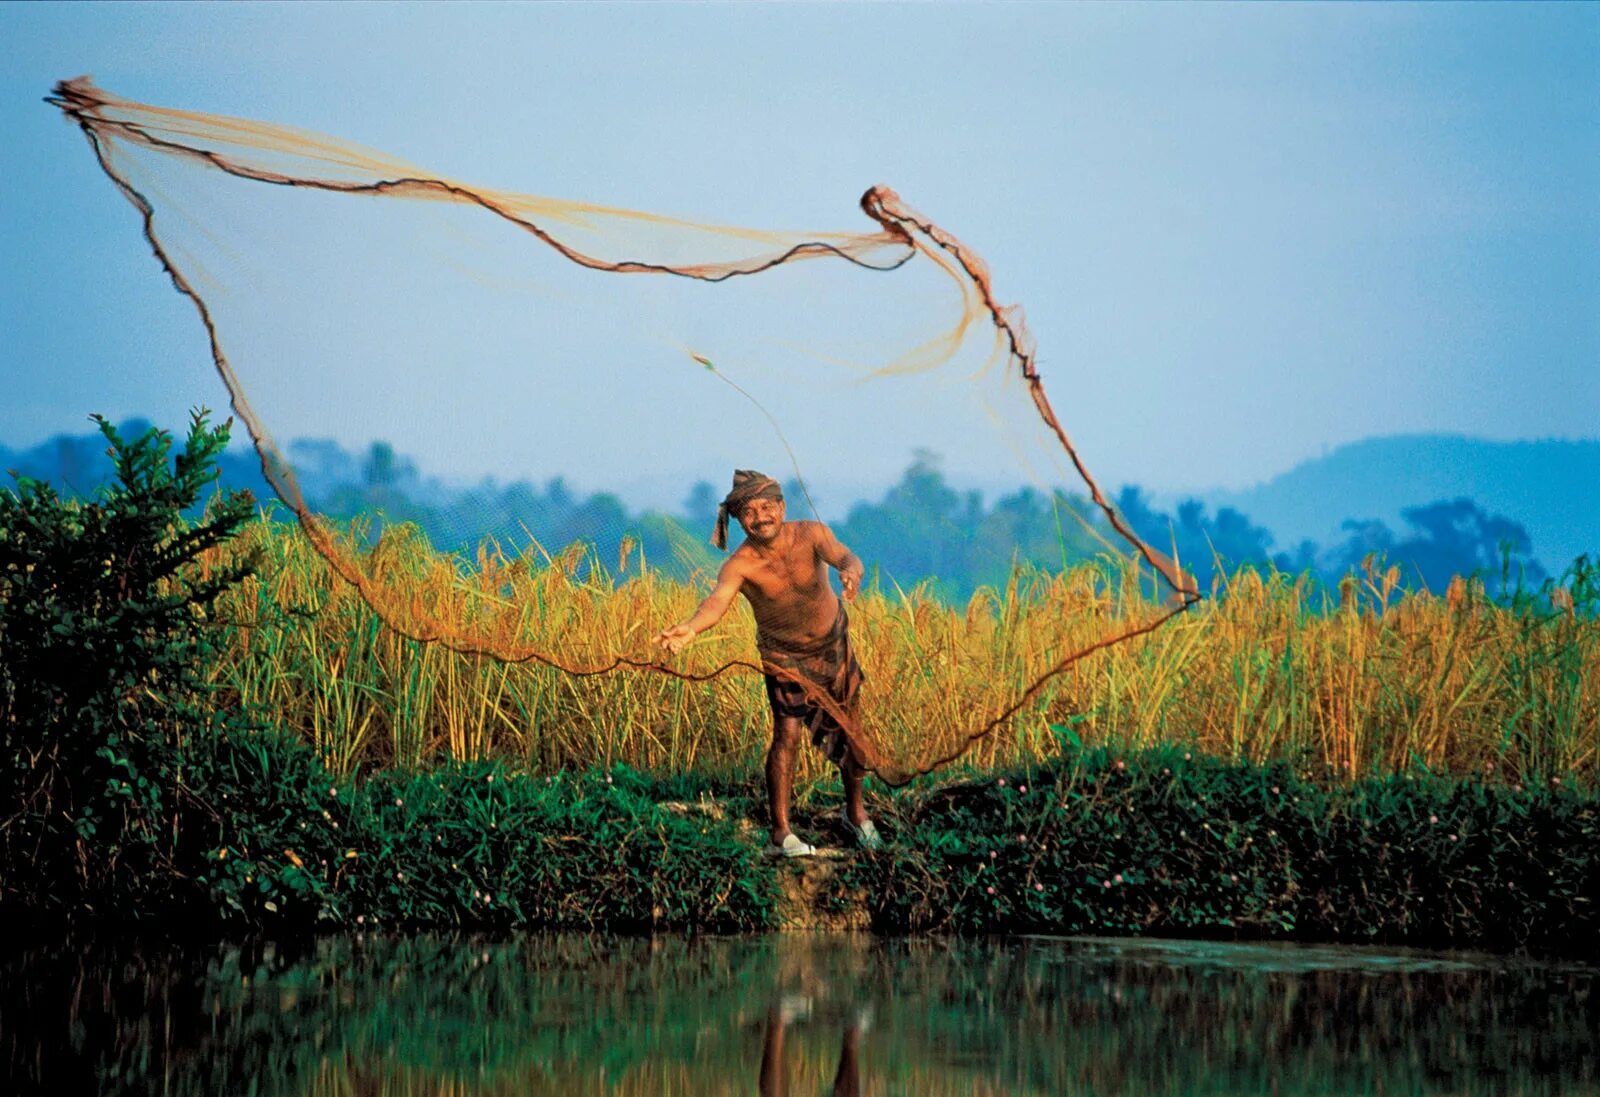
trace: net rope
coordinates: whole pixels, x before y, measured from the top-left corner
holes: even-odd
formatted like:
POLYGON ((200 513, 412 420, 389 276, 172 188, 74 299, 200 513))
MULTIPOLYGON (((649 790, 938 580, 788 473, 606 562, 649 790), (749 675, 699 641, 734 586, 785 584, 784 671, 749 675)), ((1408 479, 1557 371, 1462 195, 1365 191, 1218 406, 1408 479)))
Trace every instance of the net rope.
MULTIPOLYGON (((949 764, 1019 714, 1053 681, 1094 653, 1151 633, 1201 600, 1195 582, 1177 563, 1142 540, 1118 513, 1084 463, 1048 399, 1022 309, 998 303, 988 266, 976 252, 881 185, 867 190, 858 205, 876 228, 871 232, 789 233, 716 225, 612 207, 495 190, 456 181, 345 142, 282 126, 149 105, 119 98, 82 77, 61 82, 48 99, 81 129, 105 175, 140 214, 144 239, 177 291, 193 303, 206 332, 212 361, 259 458, 262 474, 328 566, 358 592, 387 627, 412 640, 507 663, 535 663, 577 678, 628 672, 663 675, 690 683, 707 683, 740 670, 794 680, 845 728, 853 757, 892 787, 949 764), (1150 616, 1066 652, 1026 683, 1006 705, 913 750, 889 749, 874 728, 874 712, 846 711, 812 681, 763 660, 731 658, 708 670, 683 670, 656 652, 622 651, 576 655, 497 635, 473 634, 396 590, 370 561, 307 502, 294 470, 280 452, 224 346, 224 330, 199 267, 168 241, 168 209, 149 163, 170 163, 260 187, 315 191, 348 199, 449 204, 485 213, 571 266, 606 276, 637 275, 719 285, 773 277, 800 264, 842 264, 887 280, 919 267, 935 269, 960 302, 954 320, 867 371, 869 377, 898 378, 939 367, 972 342, 990 342, 975 376, 1001 368, 1008 384, 1021 382, 1035 422, 1084 487, 1107 528, 1155 573, 1168 595, 1150 616)), ((754 405, 778 428, 781 419, 697 351, 693 358, 754 405)), ((800 457, 781 439, 802 486, 800 457)))

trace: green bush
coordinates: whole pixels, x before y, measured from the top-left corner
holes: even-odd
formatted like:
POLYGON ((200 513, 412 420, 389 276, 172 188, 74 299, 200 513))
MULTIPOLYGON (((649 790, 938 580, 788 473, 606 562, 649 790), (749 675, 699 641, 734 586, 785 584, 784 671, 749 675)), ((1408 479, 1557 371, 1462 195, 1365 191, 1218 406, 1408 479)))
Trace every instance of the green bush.
POLYGON ((882 855, 858 860, 833 883, 835 902, 848 894, 867 895, 879 929, 1272 937, 1443 947, 1482 947, 1566 953, 1594 951, 1600 938, 1600 800, 1555 782, 1536 788, 1415 774, 1344 784, 1321 784, 1287 765, 1237 765, 1171 748, 1128 755, 1067 748, 1061 761, 904 795, 883 814, 895 837, 882 855))
POLYGON ((188 813, 181 825, 195 879, 208 890, 210 918, 239 925, 277 928, 467 926, 482 928, 759 929, 772 922, 776 882, 754 843, 742 841, 734 823, 666 810, 647 794, 650 784, 627 768, 547 777, 516 773, 494 763, 450 762, 416 773, 382 771, 360 780, 335 781, 305 745, 276 734, 219 735, 187 758, 182 778, 186 802, 204 807, 188 813))
POLYGON ((19 476, 15 490, 0 492, 0 866, 0 913, 94 910, 114 904, 118 910, 152 914, 185 898, 169 891, 175 804, 170 779, 185 743, 239 719, 213 707, 203 671, 215 654, 207 624, 218 596, 250 571, 249 561, 209 573, 199 566, 200 555, 230 537, 254 512, 248 493, 226 493, 193 525, 182 517, 215 478, 214 459, 227 443, 229 424, 211 428, 201 410, 195 413, 185 445, 168 466, 171 436, 155 429, 126 442, 105 419, 95 416, 115 465, 117 482, 91 501, 62 500, 47 484, 19 476))

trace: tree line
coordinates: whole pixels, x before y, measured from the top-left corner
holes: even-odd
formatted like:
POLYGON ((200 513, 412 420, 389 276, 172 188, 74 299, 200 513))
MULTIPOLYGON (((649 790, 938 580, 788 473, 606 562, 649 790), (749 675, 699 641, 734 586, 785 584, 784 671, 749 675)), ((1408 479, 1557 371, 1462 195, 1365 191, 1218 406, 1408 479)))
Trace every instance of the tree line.
MULTIPOLYGON (((440 551, 475 551, 487 538, 512 553, 536 546, 552 556, 578 541, 591 548, 586 564, 625 574, 642 563, 681 576, 714 573, 722 557, 707 542, 722 492, 705 480, 693 485, 675 511, 631 510, 614 492, 577 493, 563 480, 452 487, 427 479, 388 442, 375 442, 359 455, 326 440, 291 444, 289 456, 313 507, 336 520, 376 519, 369 537, 390 523, 413 522, 440 551)), ((1019 563, 1052 570, 1109 555, 1127 555, 1129 548, 1085 497, 1026 486, 990 497, 951 486, 935 453, 919 450, 898 481, 878 499, 860 500, 829 522, 887 590, 925 583, 942 599, 964 601, 978 586, 1003 584, 1019 563)), ((1182 500, 1171 513, 1158 508, 1142 488, 1126 485, 1114 498, 1114 506, 1140 538, 1178 560, 1207 592, 1219 578, 1245 565, 1268 566, 1332 583, 1370 557, 1401 567, 1403 585, 1442 591, 1455 575, 1480 575, 1492 590, 1515 583, 1535 586, 1548 577, 1523 526, 1511 518, 1487 513, 1470 498, 1437 499, 1403 509, 1400 529, 1372 517, 1350 517, 1341 524, 1342 541, 1279 546, 1271 532, 1231 506, 1211 512, 1200 499, 1182 500)), ((0 462, 24 475, 57 484, 63 492, 89 496, 110 479, 112 468, 99 435, 61 436, 25 452, 0 450, 0 462)), ((253 453, 235 451, 218 455, 222 485, 271 498, 253 453)), ((786 484, 790 518, 809 517, 798 482, 786 484)), ((133 419, 122 430, 135 435, 148 425, 133 419)))

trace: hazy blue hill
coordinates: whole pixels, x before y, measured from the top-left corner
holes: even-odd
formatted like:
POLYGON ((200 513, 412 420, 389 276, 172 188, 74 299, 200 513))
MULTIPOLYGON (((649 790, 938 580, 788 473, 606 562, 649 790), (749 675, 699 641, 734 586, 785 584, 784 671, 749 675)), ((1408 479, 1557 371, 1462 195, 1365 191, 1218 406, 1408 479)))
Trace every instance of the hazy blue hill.
POLYGON ((1202 498, 1216 509, 1230 505, 1272 531, 1280 549, 1306 538, 1325 545, 1343 539, 1338 525, 1348 517, 1375 518, 1398 528, 1402 506, 1466 496, 1490 513, 1503 515, 1523 525, 1531 538, 1533 555, 1557 575, 1581 552, 1600 557, 1600 440, 1496 442, 1456 435, 1398 435, 1347 444, 1245 491, 1203 493, 1202 498))

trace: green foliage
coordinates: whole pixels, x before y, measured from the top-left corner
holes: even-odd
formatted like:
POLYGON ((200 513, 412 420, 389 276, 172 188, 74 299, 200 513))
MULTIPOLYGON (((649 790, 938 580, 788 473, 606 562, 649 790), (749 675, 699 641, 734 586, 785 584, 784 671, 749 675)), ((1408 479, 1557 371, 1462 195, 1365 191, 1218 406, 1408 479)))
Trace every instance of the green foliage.
POLYGON ((420 772, 382 771, 362 780, 334 780, 308 746, 276 734, 236 732, 213 737, 188 752, 181 779, 189 809, 180 821, 187 870, 210 897, 203 917, 230 924, 285 929, 330 926, 470 926, 482 928, 757 929, 771 923, 776 882, 754 843, 742 840, 733 822, 668 810, 658 804, 654 786, 628 768, 544 777, 512 772, 495 763, 448 763, 420 772))
POLYGON ((894 835, 883 855, 859 860, 833 882, 838 894, 870 895, 875 923, 880 929, 1274 937, 1444 947, 1482 947, 1566 953, 1592 951, 1600 929, 1600 800, 1554 782, 1535 788, 1414 773, 1346 784, 1321 784, 1288 764, 1234 765, 1172 747, 1122 756, 1106 750, 1068 751, 1063 760, 904 796, 883 814, 894 835))
POLYGON ((745 839, 733 820, 662 807, 663 793, 694 781, 654 782, 625 767, 549 776, 516 773, 494 762, 449 762, 421 771, 381 771, 362 778, 335 779, 309 745, 274 730, 226 723, 150 757, 149 790, 163 821, 158 853, 133 862, 134 833, 119 836, 117 879, 99 891, 62 892, 37 862, 20 864, 8 899, 34 909, 116 901, 121 918, 161 921, 164 928, 302 930, 385 927, 561 928, 754 930, 773 922, 777 880, 755 842, 745 839))
POLYGON ((212 707, 203 671, 216 652, 206 623, 220 594, 251 571, 249 559, 215 571, 200 566, 201 555, 233 535, 254 511, 248 493, 224 494, 199 523, 181 517, 215 478, 214 459, 227 443, 229 424, 211 428, 201 410, 195 413, 184 447, 168 465, 171 436, 153 429, 128 442, 108 421, 96 416, 118 479, 93 501, 63 500, 48 484, 18 476, 16 490, 0 492, 0 865, 4 865, 0 909, 11 910, 21 895, 36 912, 114 903, 143 911, 166 900, 148 893, 171 854, 171 775, 183 743, 233 719, 212 707))
POLYGON ((772 924, 777 884, 772 868, 732 820, 661 807, 661 787, 625 767, 546 777, 513 772, 490 762, 446 763, 421 772, 382 771, 362 779, 335 779, 310 746, 274 730, 224 724, 148 760, 147 789, 163 826, 125 827, 114 844, 80 843, 91 864, 117 863, 115 880, 66 891, 35 862, 17 856, 8 875, 8 902, 30 910, 111 911, 124 920, 159 921, 164 928, 302 930, 407 926, 419 927, 754 930, 772 924))

